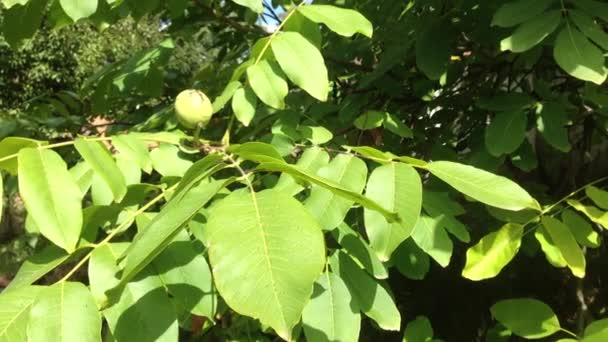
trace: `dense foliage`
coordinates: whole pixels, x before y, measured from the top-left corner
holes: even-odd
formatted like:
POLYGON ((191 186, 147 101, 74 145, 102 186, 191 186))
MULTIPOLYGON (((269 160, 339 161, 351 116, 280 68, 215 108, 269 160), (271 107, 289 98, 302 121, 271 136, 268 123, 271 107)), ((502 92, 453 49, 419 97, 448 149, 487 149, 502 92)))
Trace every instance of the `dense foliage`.
POLYGON ((382 339, 407 341, 502 341, 529 339, 594 342, 608 340, 606 309, 608 251, 603 243, 608 227, 608 67, 608 3, 594 0, 409 0, 271 1, 253 0, 2 0, 2 109, 0 120, 0 189, 7 194, 2 238, 17 260, 30 253, 0 296, 0 341, 88 341, 263 340, 350 341, 382 339), (213 116, 192 129, 180 125, 174 114, 174 97, 187 87, 203 91, 212 101, 213 116))

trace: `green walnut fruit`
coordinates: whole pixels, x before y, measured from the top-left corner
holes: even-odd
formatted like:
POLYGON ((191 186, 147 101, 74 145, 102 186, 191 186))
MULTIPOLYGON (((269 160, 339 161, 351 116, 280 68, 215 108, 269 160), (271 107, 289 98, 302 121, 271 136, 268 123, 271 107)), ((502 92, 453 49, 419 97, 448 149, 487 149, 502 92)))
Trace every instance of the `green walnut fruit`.
POLYGON ((190 89, 180 92, 175 101, 175 111, 177 119, 185 128, 196 128, 199 123, 202 127, 206 126, 213 114, 213 110, 212 105, 208 97, 201 91, 193 89, 190 89))

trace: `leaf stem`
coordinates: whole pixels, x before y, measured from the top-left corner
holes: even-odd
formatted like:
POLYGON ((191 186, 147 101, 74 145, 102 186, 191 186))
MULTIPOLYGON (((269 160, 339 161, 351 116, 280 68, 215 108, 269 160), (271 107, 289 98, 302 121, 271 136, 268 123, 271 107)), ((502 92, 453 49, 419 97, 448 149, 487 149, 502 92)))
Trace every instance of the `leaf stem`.
POLYGON ((93 249, 82 259, 61 279, 57 283, 66 281, 76 272, 89 260, 96 248, 103 246, 107 243, 119 233, 129 226, 136 217, 144 212, 163 198, 166 193, 175 189, 180 184, 178 183, 165 190, 158 195, 132 214, 111 232, 105 239, 98 243, 94 245, 93 249))
POLYGON ((579 338, 579 336, 572 332, 564 328, 560 327, 559 330, 573 337, 578 340, 579 338))
POLYGON ((577 189, 553 204, 542 210, 540 215, 544 215, 549 212, 557 206, 570 198, 586 188, 607 180, 608 180, 608 176, 597 179, 577 189))

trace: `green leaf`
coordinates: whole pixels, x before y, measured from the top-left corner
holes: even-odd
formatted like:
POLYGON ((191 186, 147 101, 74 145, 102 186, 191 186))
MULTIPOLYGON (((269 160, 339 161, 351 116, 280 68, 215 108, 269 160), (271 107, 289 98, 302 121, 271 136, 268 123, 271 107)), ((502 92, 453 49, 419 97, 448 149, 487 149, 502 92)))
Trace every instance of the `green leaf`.
POLYGON ((233 2, 245 7, 246 7, 257 13, 262 13, 264 9, 263 4, 263 0, 232 0, 233 2))
POLYGON ((90 167, 86 161, 82 161, 71 168, 69 171, 80 190, 83 198, 86 195, 92 184, 94 175, 94 171, 90 167))
POLYGON ((467 250, 466 257, 466 263, 461 276, 475 281, 492 278, 499 274, 502 269, 515 257, 520 247, 523 234, 523 225, 508 223, 497 231, 489 234, 482 238, 478 243, 467 250))
POLYGON ((38 295, 44 288, 40 286, 23 286, 13 291, 5 292, 0 295, 0 308, 2 308, 0 315, 0 341, 7 342, 14 342, 27 341, 26 332, 30 310, 38 295))
POLYGON ((235 114, 236 118, 245 126, 249 126, 249 125, 255 114, 257 103, 257 99, 255 95, 252 90, 248 87, 244 88, 240 88, 236 90, 232 98, 232 109, 235 114))
POLYGON ((608 229, 608 212, 604 212, 593 206, 586 206, 579 202, 574 200, 568 200, 567 203, 578 211, 584 214, 592 221, 600 225, 605 229, 608 229))
POLYGON ((429 24, 420 30, 416 42, 415 52, 416 56, 416 65, 430 80, 439 80, 447 71, 451 56, 454 36, 454 29, 451 23, 446 19, 439 20, 429 19, 429 24))
POLYGON ((336 274, 329 272, 325 272, 316 282, 311 300, 304 309, 302 317, 304 332, 308 341, 350 341, 354 342, 359 340, 359 333, 361 322, 360 314, 344 281, 336 274))
POLYGON ((604 50, 608 50, 608 33, 604 32, 601 26, 596 23, 592 17, 581 11, 573 9, 568 11, 568 15, 570 19, 574 22, 582 33, 598 45, 604 50))
POLYGON ((274 37, 271 42, 272 50, 280 66, 291 81, 317 99, 321 101, 326 101, 329 90, 328 72, 321 54, 317 47, 310 42, 299 33, 295 32, 283 32, 274 37))
POLYGON ((502 5, 495 13, 492 20, 492 26, 507 27, 511 27, 520 24, 536 17, 547 9, 550 5, 557 0, 536 0, 536 1, 520 0, 516 1, 512 1, 502 5))
POLYGON ((577 242, 569 228, 560 221, 551 217, 545 216, 542 219, 542 223, 567 263, 568 266, 574 275, 579 278, 584 278, 585 274, 585 268, 586 264, 585 257, 577 242))
POLYGON ((4 202, 4 188, 3 175, 1 171, 0 174, 0 224, 2 223, 2 219, 4 215, 4 206, 3 208, 4 202))
POLYGON ((432 342, 434 333, 431 323, 427 317, 423 316, 417 316, 416 319, 408 323, 405 329, 403 338, 403 342, 432 342))
POLYGON ((185 173, 193 164, 190 160, 185 159, 180 156, 178 147, 170 144, 161 144, 159 147, 151 151, 150 156, 152 160, 153 168, 164 177, 182 177, 185 173))
POLYGON ((342 247, 342 251, 349 255, 349 256, 362 265, 365 270, 377 279, 384 279, 388 278, 388 272, 385 266, 378 258, 375 253, 363 238, 363 237, 344 223, 341 223, 332 233, 335 239, 342 247))
POLYGON ((479 108, 498 112, 503 111, 507 112, 522 111, 534 105, 535 100, 527 94, 514 92, 508 93, 500 93, 497 95, 490 97, 483 97, 478 100, 476 104, 479 108))
POLYGON ((24 148, 31 147, 37 147, 42 145, 46 145, 46 142, 39 141, 31 139, 16 137, 8 137, 0 141, 0 163, 0 169, 7 170, 11 175, 16 175, 18 171, 18 159, 16 156, 19 151, 24 148), (7 158, 14 155, 15 157, 8 159, 7 158))
POLYGON ((105 292, 115 286, 119 283, 118 275, 120 270, 117 264, 118 259, 128 247, 130 243, 106 243, 94 249, 88 264, 88 276, 91 292, 98 306, 101 307, 105 304, 106 298, 105 292))
POLYGON ((318 5, 315 4, 311 5, 298 7, 297 11, 314 22, 325 24, 329 29, 338 34, 349 37, 356 33, 360 33, 370 38, 372 37, 373 31, 372 23, 357 11, 349 9, 345 9, 328 5, 318 5))
POLYGON ((591 0, 578 0, 572 3, 585 11, 590 15, 595 16, 600 18, 604 21, 608 21, 608 4, 599 1, 591 0))
POLYGON ((283 76, 283 74, 276 63, 263 59, 258 63, 251 66, 247 69, 247 75, 250 86, 258 97, 266 104, 271 107, 278 109, 283 109, 285 106, 284 99, 288 92, 288 86, 283 76))
POLYGON ((177 200, 181 199, 187 192, 211 174, 217 172, 226 166, 222 161, 222 156, 219 154, 210 154, 194 163, 184 174, 173 194, 172 199, 177 200))
POLYGON ((599 207, 603 209, 608 210, 608 192, 602 190, 594 186, 586 186, 585 191, 586 195, 599 207))
POLYGON ((223 109, 228 102, 234 95, 237 90, 241 88, 241 82, 237 81, 230 81, 223 91, 219 96, 215 98, 212 104, 214 114, 218 112, 223 109))
POLYGON ((383 126, 388 130, 393 133, 403 138, 412 138, 413 134, 412 130, 397 118, 393 116, 387 111, 385 119, 383 122, 383 126))
POLYGON ((524 140, 526 131, 527 121, 527 116, 526 112, 520 111, 516 111, 512 112, 501 112, 496 115, 489 126, 485 129, 485 144, 488 151, 493 156, 498 157, 504 154, 509 154, 517 150, 524 140))
POLYGON ((596 248, 600 246, 600 238, 597 232, 594 231, 589 222, 573 211, 569 209, 565 209, 561 214, 562 220, 571 231, 577 241, 580 245, 592 248, 596 248))
POLYGON ((392 163, 375 168, 370 176, 366 190, 366 196, 370 199, 375 201, 382 207, 399 214, 401 222, 388 222, 385 217, 376 211, 365 209, 364 214, 365 228, 372 248, 376 251, 379 258, 384 261, 389 260, 391 254, 402 242, 410 236, 420 214, 422 202, 422 183, 416 170, 411 166, 401 163, 392 163))
MULTIPOLYGON (((423 198, 423 207, 425 210, 433 219, 437 220, 437 224, 441 227, 445 228, 447 231, 461 241, 466 243, 470 242, 470 235, 465 225, 453 216, 449 214, 449 212, 445 210, 439 208, 449 208, 449 207, 442 205, 435 207, 433 205, 425 204, 427 196, 428 191, 425 191, 423 198)), ((446 195, 446 199, 449 200, 449 199, 446 195)))
POLYGON ((378 111, 368 111, 358 117, 354 122, 355 127, 361 130, 370 130, 381 126, 384 122, 386 118, 386 113, 378 111))
POLYGON ((49 0, 29 0, 22 6, 13 6, 9 9, 3 12, 3 19, 2 32, 5 39, 11 46, 12 48, 16 48, 20 46, 23 40, 32 38, 39 28, 43 20, 44 14, 49 0))
POLYGON ((42 290, 30 311, 27 333, 28 340, 35 341, 101 341, 101 331, 102 321, 90 291, 82 283, 74 282, 59 282, 42 290))
POLYGON ((423 214, 417 221, 415 226, 411 234, 412 238, 421 249, 430 256, 441 266, 445 268, 449 265, 453 249, 453 244, 447 233, 439 223, 439 219, 429 217, 423 214))
MULTIPOLYGON (((323 148, 317 147, 312 147, 305 150, 297 161, 296 166, 311 174, 316 174, 320 168, 328 164, 330 158, 328 153, 323 148)), ((284 192, 291 195, 295 195, 302 191, 305 188, 300 184, 290 175, 283 172, 274 188, 276 190, 284 192)))
POLYGON ((391 258, 391 263, 395 265, 400 273, 410 279, 416 280, 420 280, 424 279, 430 268, 430 259, 428 255, 417 246, 413 239, 408 239, 396 249, 391 258))
POLYGON ((322 126, 300 126, 301 133, 302 137, 308 140, 315 145, 319 145, 324 144, 328 142, 333 138, 333 134, 329 130, 322 126))
MULTIPOLYGON (((353 200, 342 197, 328 189, 317 185, 312 187, 310 195, 304 203, 309 212, 314 216, 324 230, 329 230, 333 229, 342 223, 348 212, 354 203, 353 200)), ((368 172, 366 164, 360 159, 351 155, 341 154, 335 157, 329 164, 319 169, 317 175, 331 181, 345 189, 360 194, 363 190, 365 186, 368 172)))
POLYGON ((32 284, 54 269, 68 259, 69 255, 63 250, 53 245, 49 245, 40 251, 30 257, 23 263, 5 291, 17 290, 32 284))
POLYGON ((570 151, 571 147, 568 134, 568 129, 565 127, 568 122, 568 115, 565 107, 561 104, 553 102, 545 103, 540 107, 538 112, 537 127, 547 142, 557 149, 563 152, 567 152, 570 151))
POLYGON ((549 306, 540 301, 530 298, 520 298, 500 301, 492 306, 490 310, 495 319, 514 333, 519 336, 530 339, 534 339, 549 336, 560 330, 560 324, 557 317, 549 306))
POLYGON ((535 238, 539 242, 541 249, 545 255, 546 260, 553 266, 558 268, 562 268, 566 267, 567 263, 560 251, 556 246, 547 230, 543 226, 539 226, 534 233, 535 238))
POLYGON ((190 219, 216 195, 218 191, 225 187, 228 182, 224 180, 213 181, 213 182, 200 184, 185 193, 182 198, 172 199, 148 225, 143 232, 137 234, 129 248, 124 254, 125 258, 121 263, 124 267, 120 285, 112 289, 112 293, 108 293, 109 297, 120 291, 120 287, 125 284, 162 252, 190 219))
MULTIPOLYGON (((118 340, 133 341, 137 340, 154 341, 176 341, 178 337, 178 326, 176 314, 173 306, 163 288, 163 284, 158 276, 147 267, 132 281, 125 286, 116 304, 102 312, 113 335, 118 340)), ((129 243, 109 243, 98 247, 94 251, 89 262, 88 271, 91 290, 101 307, 104 303, 106 290, 115 286, 120 282, 117 276, 120 270, 117 264, 118 258, 128 247, 129 243)))
POLYGON ((2 3, 6 9, 9 9, 15 5, 20 4, 18 5, 23 5, 27 4, 29 0, 1 0, 2 3))
POLYGON ((249 142, 244 144, 238 145, 231 145, 227 151, 236 155, 243 159, 252 161, 260 163, 269 162, 274 162, 285 163, 283 158, 276 148, 269 144, 258 142, 249 142))
POLYGON ((86 18, 92 15, 96 12, 98 4, 98 0, 59 0, 60 3, 65 13, 75 22, 83 18, 86 18))
POLYGON ((123 174, 116 164, 115 160, 103 144, 97 141, 90 141, 80 138, 75 140, 75 147, 84 159, 91 167, 95 172, 105 183, 109 188, 113 195, 114 201, 118 202, 122 200, 127 191, 125 178, 123 174))
POLYGON ((464 194, 483 203, 496 207, 508 210, 516 211, 528 208, 539 210, 540 208, 538 202, 534 199, 522 188, 517 184, 508 179, 474 167, 453 162, 443 161, 438 161, 427 164, 426 167, 431 173, 464 194))
POLYGON ((580 341, 585 342, 601 342, 605 341, 608 337, 608 319, 601 319, 603 320, 598 320, 591 323, 586 327, 584 333, 584 338, 580 341))
POLYGON ((343 279, 349 290, 357 307, 367 316, 376 322, 382 329, 387 330, 400 331, 401 318, 400 313, 395 304, 393 299, 387 290, 364 271, 347 255, 339 251, 331 258, 331 265, 333 272, 337 274, 343 279))
POLYGON ((136 163, 139 167, 147 173, 151 173, 153 165, 147 145, 141 140, 132 135, 117 135, 112 138, 112 143, 118 152, 119 152, 129 160, 136 163))
POLYGON ((554 48, 554 58, 558 65, 565 71, 572 76, 585 81, 589 81, 601 85, 605 81, 608 76, 608 69, 604 66, 605 58, 600 49, 593 44, 578 30, 568 25, 558 34, 554 48))
POLYGON ((253 317, 270 326, 284 339, 290 340, 293 328, 300 319, 301 314, 313 290, 313 284, 322 272, 325 262, 325 248, 321 227, 299 202, 286 194, 272 190, 265 190, 258 193, 232 193, 211 209, 205 232, 215 284, 222 297, 230 307, 239 313, 253 317))
POLYGON ((126 285, 117 303, 102 312, 116 341, 147 341, 170 342, 178 341, 179 328, 175 308, 166 293, 160 278, 147 267, 131 282, 126 285))
POLYGON ((71 253, 75 248, 81 233, 83 220, 82 215, 81 192, 68 171, 65 162, 56 152, 46 149, 26 148, 20 150, 18 158, 19 189, 27 211, 42 234, 56 245, 71 253))
POLYGON ((316 47, 319 49, 321 48, 322 40, 322 36, 320 26, 306 17, 301 14, 300 11, 294 11, 291 16, 285 23, 283 27, 283 31, 289 31, 298 32, 308 40, 316 47))
POLYGON ((500 43, 500 47, 503 52, 509 50, 516 53, 520 53, 528 50, 540 43, 557 28, 561 21, 561 10, 551 10, 525 22, 514 31, 512 35, 504 39, 500 43))
POLYGON ((176 237, 157 258, 153 262, 154 267, 167 290, 180 305, 195 315, 207 317, 213 320, 217 305, 218 298, 216 296, 210 269, 208 264, 202 253, 202 245, 193 242, 185 231, 181 231, 176 237))
POLYGON ((375 201, 358 193, 345 189, 339 185, 329 180, 319 177, 296 166, 285 163, 271 162, 264 162, 255 169, 288 173, 295 177, 323 187, 335 193, 344 198, 352 200, 368 209, 379 212, 390 222, 398 221, 399 217, 398 214, 390 211, 383 207, 375 201))

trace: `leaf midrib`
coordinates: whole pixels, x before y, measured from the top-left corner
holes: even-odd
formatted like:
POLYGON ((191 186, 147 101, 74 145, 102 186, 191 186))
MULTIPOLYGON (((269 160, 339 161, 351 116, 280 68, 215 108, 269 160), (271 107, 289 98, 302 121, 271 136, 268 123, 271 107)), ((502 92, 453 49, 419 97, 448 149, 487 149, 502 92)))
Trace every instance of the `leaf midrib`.
POLYGON ((278 296, 278 292, 276 286, 276 282, 274 278, 272 263, 269 255, 267 239, 266 234, 260 213, 259 207, 255 193, 252 191, 250 192, 255 211, 257 223, 260 230, 261 235, 263 244, 264 254, 268 270, 270 275, 270 279, 272 287, 272 291, 274 296, 280 312, 280 316, 283 322, 285 328, 289 329, 282 304, 278 296))

